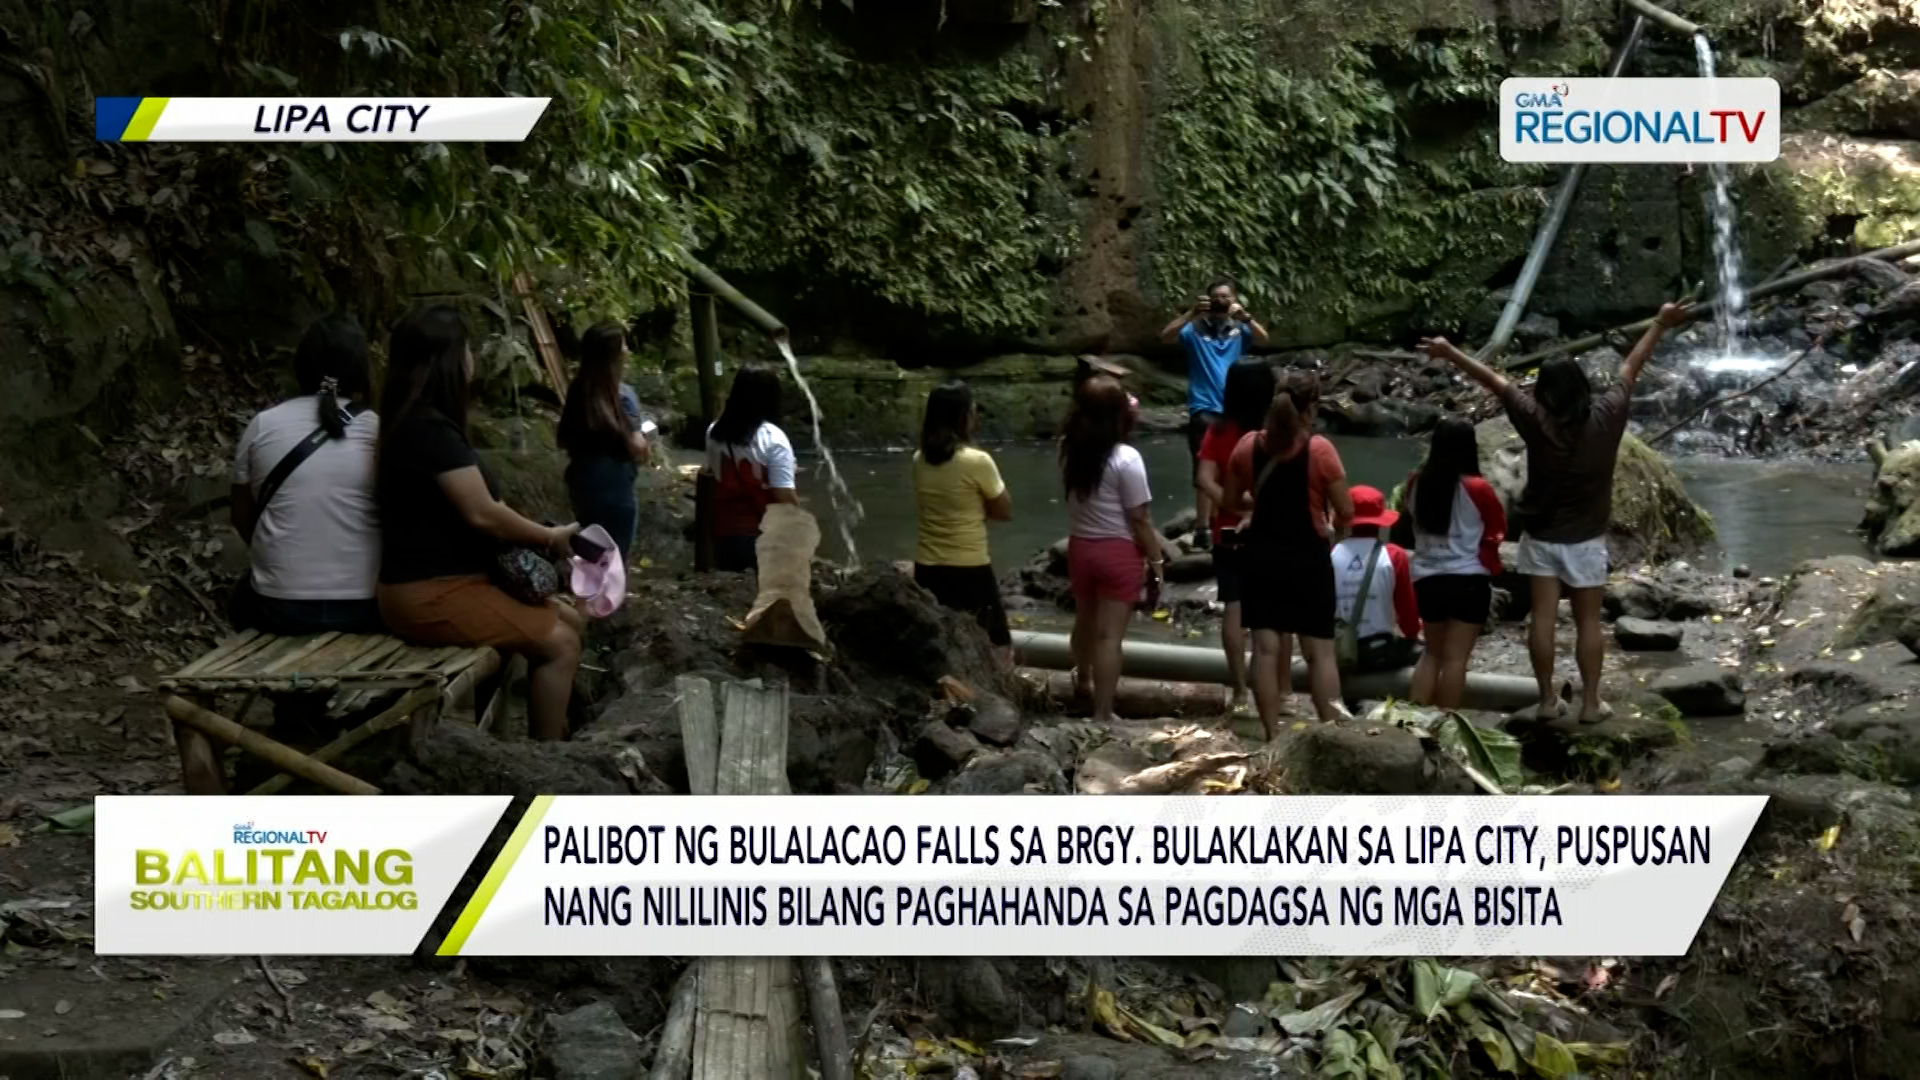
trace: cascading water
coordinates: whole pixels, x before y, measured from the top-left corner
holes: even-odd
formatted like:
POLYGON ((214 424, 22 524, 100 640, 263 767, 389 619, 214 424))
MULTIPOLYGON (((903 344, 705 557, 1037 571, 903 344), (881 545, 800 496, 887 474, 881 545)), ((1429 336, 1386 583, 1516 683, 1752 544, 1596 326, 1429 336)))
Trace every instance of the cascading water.
POLYGON ((809 384, 800 369, 796 358, 787 341, 779 339, 777 346, 796 384, 805 396, 810 409, 814 444, 822 456, 828 472, 829 484, 829 497, 847 553, 849 567, 858 567, 859 558, 853 532, 864 518, 864 508, 852 495, 839 470, 831 450, 822 437, 820 408, 809 384))
MULTIPOLYGON (((1741 281, 1741 256, 1735 228, 1734 207, 1730 194, 1730 173, 1726 163, 1715 161, 1709 166, 1713 184, 1713 196, 1710 210, 1714 226, 1714 249, 1718 267, 1720 292, 1717 319, 1722 338, 1723 358, 1730 363, 1741 360, 1746 312, 1746 293, 1741 281)), ((1700 78, 1715 79, 1715 62, 1712 46, 1704 34, 1696 34, 1694 39, 1700 78)))

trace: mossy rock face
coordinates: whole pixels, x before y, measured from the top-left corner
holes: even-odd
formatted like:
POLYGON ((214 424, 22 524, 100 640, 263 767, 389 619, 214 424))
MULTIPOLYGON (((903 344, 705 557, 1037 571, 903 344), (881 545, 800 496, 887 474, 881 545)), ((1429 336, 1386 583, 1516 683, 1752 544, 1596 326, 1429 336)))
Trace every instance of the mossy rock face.
POLYGON ((1783 136, 1780 160, 1760 174, 1759 182, 1745 185, 1746 195, 1759 197, 1772 206, 1747 203, 1743 220, 1775 220, 1787 225, 1802 243, 1826 232, 1830 216, 1850 216, 1856 219, 1853 238, 1864 249, 1898 244, 1920 231, 1920 142, 1857 138, 1813 132, 1795 132, 1783 136))
POLYGON ((1920 442, 1909 442, 1891 450, 1878 469, 1863 524, 1877 553, 1890 558, 1920 557, 1920 442))
POLYGON ((1883 136, 1906 139, 1920 138, 1920 70, 1895 71, 1873 70, 1852 83, 1784 117, 1783 122, 1790 130, 1839 132, 1862 136, 1883 136))
MULTIPOLYGON (((1712 518, 1687 496, 1683 483, 1664 458, 1630 433, 1623 437, 1614 473, 1612 518, 1607 540, 1614 566, 1643 562, 1666 562, 1692 552, 1716 538, 1712 518)), ((1477 430, 1483 472, 1510 513, 1526 483, 1525 446, 1509 420, 1502 416, 1481 423, 1477 430)))

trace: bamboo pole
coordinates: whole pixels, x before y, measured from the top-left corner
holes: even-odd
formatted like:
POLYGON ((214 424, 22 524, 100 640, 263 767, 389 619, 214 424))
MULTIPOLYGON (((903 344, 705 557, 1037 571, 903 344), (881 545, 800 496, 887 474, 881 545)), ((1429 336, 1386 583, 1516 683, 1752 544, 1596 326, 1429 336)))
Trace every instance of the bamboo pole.
POLYGON ((696 959, 689 963, 675 984, 671 996, 669 1008, 660 1039, 648 1076, 648 1080, 686 1080, 690 1073, 699 991, 701 961, 696 959))
POLYGON ((1702 32, 1700 26, 1651 3, 1650 0, 1622 0, 1627 7, 1677 33, 1690 38, 1702 32))
MULTIPOLYGON (((1920 239, 1811 268, 1800 273, 1778 278, 1755 288, 1748 296, 1749 302, 1791 292, 1811 283, 1841 275, 1849 271, 1854 259, 1872 259, 1882 261, 1897 261, 1911 255, 1920 254, 1920 239)), ((1654 323, 1653 317, 1558 344, 1505 363, 1506 370, 1518 370, 1537 365, 1543 360, 1563 353, 1583 351, 1604 344, 1609 335, 1617 333, 1642 333, 1654 323)), ((1689 306, 1685 310, 1685 321, 1692 322, 1718 312, 1718 300, 1689 306)))
POLYGON ((810 957, 798 961, 803 973, 820 1056, 821 1080, 853 1080, 852 1055, 847 1038, 844 1018, 830 959, 825 957, 810 957))
POLYGON ((690 274, 712 294, 727 302, 771 337, 779 338, 787 334, 787 328, 784 323, 748 298, 711 269, 689 255, 683 255, 682 259, 690 274))
MULTIPOLYGON (((438 686, 427 686, 414 689, 389 708, 366 722, 307 755, 312 761, 324 764, 336 760, 346 752, 376 735, 405 723, 416 711, 439 698, 441 692, 438 686)), ((284 771, 250 790, 247 795, 262 796, 277 794, 291 784, 295 777, 284 771)))
POLYGON ((166 712, 171 720, 193 728, 214 739, 237 746, 266 760, 283 771, 308 780, 335 792, 353 795, 378 795, 379 789, 194 703, 176 696, 167 699, 166 712))

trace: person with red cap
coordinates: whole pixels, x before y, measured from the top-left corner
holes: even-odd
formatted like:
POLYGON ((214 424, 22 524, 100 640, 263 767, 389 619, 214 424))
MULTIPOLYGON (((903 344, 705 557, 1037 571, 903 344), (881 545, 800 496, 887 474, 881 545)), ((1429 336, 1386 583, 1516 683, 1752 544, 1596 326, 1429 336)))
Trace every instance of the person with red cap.
POLYGON ((1349 492, 1353 507, 1352 535, 1334 546, 1331 555, 1342 634, 1348 635, 1347 648, 1355 670, 1365 672, 1394 670, 1413 663, 1422 626, 1411 574, 1409 552, 1385 540, 1384 533, 1400 518, 1398 512, 1388 509, 1384 494, 1372 486, 1354 485, 1349 492))

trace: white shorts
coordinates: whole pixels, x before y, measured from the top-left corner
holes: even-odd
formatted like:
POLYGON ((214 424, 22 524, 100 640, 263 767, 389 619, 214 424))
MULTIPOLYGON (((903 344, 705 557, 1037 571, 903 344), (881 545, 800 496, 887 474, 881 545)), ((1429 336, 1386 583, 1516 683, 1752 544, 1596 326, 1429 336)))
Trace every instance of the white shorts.
POLYGON ((1518 573, 1528 576, 1557 578, 1569 587, 1580 589, 1605 587, 1609 574, 1609 553, 1605 537, 1569 544, 1543 542, 1528 536, 1520 541, 1515 568, 1518 573))

